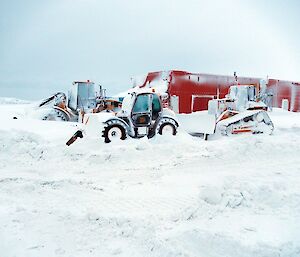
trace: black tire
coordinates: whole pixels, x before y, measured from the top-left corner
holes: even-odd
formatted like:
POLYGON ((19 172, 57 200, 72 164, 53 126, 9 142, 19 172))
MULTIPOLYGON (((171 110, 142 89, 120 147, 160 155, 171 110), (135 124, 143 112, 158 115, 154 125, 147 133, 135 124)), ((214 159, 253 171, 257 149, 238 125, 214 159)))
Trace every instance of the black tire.
POLYGON ((127 136, 126 134, 126 130, 121 124, 115 123, 111 123, 109 124, 107 123, 103 131, 103 133, 102 137, 104 137, 104 142, 106 143, 110 143, 113 136, 114 137, 117 139, 117 138, 121 140, 125 140, 127 136), (115 132, 118 134, 113 134, 115 132), (116 132, 117 130, 118 132, 118 133, 116 132))
POLYGON ((177 126, 169 122, 168 122, 161 124, 159 128, 158 127, 158 132, 161 136, 162 135, 165 133, 163 132, 166 127, 169 126, 171 129, 172 127, 172 135, 174 135, 174 137, 177 133, 177 126))

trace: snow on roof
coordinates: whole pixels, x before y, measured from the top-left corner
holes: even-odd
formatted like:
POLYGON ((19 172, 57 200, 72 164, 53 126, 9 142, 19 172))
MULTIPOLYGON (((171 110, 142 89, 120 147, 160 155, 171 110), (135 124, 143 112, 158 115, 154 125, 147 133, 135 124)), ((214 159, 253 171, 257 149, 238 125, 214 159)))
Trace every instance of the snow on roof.
POLYGON ((156 93, 161 94, 163 94, 167 92, 170 80, 170 77, 171 71, 160 71, 162 72, 157 72, 149 73, 145 75, 141 75, 135 76, 131 78, 132 84, 132 88, 131 88, 116 95, 113 96, 116 97, 123 97, 132 92, 140 92, 141 90, 145 90, 146 88, 150 89, 154 89, 156 93))

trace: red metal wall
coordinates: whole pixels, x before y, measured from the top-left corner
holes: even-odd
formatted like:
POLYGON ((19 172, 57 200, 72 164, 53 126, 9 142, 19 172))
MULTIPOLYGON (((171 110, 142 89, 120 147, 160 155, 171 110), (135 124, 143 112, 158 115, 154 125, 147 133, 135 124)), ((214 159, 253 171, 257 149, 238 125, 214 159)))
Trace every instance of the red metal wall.
POLYGON ((288 99, 289 101, 289 110, 296 112, 300 112, 300 83, 287 81, 271 79, 269 79, 268 88, 272 93, 273 91, 273 103, 272 103, 274 107, 281 107, 282 100, 284 99, 288 99))
MULTIPOLYGON (((166 72, 153 72, 149 73, 143 85, 139 87, 143 87, 147 85, 147 83, 151 86, 151 82, 161 80, 168 81, 168 88, 167 90, 170 96, 178 96, 179 100, 179 113, 189 113, 200 110, 206 110, 208 101, 212 98, 223 98, 228 92, 229 87, 236 84, 234 76, 228 76, 192 73, 181 71, 169 71, 166 78, 166 72)), ((267 89, 273 94, 272 103, 273 107, 281 107, 282 99, 289 99, 289 108, 291 111, 300 112, 300 83, 273 79, 269 79, 267 86, 267 89)), ((238 77, 239 84, 256 84, 260 82, 261 78, 238 77)))

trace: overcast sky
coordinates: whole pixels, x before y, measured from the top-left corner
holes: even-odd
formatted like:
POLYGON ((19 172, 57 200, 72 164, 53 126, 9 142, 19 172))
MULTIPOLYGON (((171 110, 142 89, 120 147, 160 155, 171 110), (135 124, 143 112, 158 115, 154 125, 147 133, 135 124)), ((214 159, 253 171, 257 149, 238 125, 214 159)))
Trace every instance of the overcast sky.
POLYGON ((152 71, 175 69, 206 73, 230 75, 235 71, 241 76, 270 77, 300 81, 300 1, 294 0, 184 0, 64 0, 0 0, 0 96, 13 96, 26 99, 36 99, 45 97, 56 91, 67 91, 73 81, 90 79, 105 86, 112 94, 126 89, 130 84, 130 77, 152 71))

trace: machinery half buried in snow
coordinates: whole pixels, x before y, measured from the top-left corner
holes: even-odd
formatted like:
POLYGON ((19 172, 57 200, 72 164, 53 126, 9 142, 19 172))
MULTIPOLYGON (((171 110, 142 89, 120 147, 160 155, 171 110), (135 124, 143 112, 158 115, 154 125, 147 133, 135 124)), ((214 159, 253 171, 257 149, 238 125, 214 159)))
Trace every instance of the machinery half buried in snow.
MULTIPOLYGON (((96 138, 103 137, 105 143, 117 140, 124 140, 128 136, 135 138, 140 138, 146 136, 150 138, 157 134, 165 135, 163 134, 176 135, 178 126, 178 123, 175 114, 172 110, 163 107, 160 97, 154 92, 140 91, 129 93, 125 97, 122 103, 122 109, 114 115, 113 113, 106 115, 102 113, 90 113, 85 115, 83 123, 86 124, 85 129, 85 133, 96 138)), ((75 141, 78 137, 82 137, 82 132, 77 131, 67 143, 68 146, 75 141)))
POLYGON ((229 94, 223 99, 214 99, 209 101, 208 110, 208 114, 216 116, 216 129, 220 131, 222 135, 236 134, 248 132, 255 134, 258 133, 264 133, 271 134, 274 128, 273 124, 267 112, 267 106, 264 102, 264 93, 263 86, 259 85, 236 85, 230 87, 229 94))
POLYGON ((90 113, 98 113, 104 111, 115 111, 119 109, 121 102, 111 98, 106 97, 105 93, 105 89, 100 86, 98 90, 96 88, 95 83, 89 81, 75 81, 72 86, 68 92, 68 98, 65 93, 59 92, 41 101, 38 105, 37 112, 40 112, 39 117, 44 120, 67 121, 75 121, 82 122, 85 114, 90 113))

